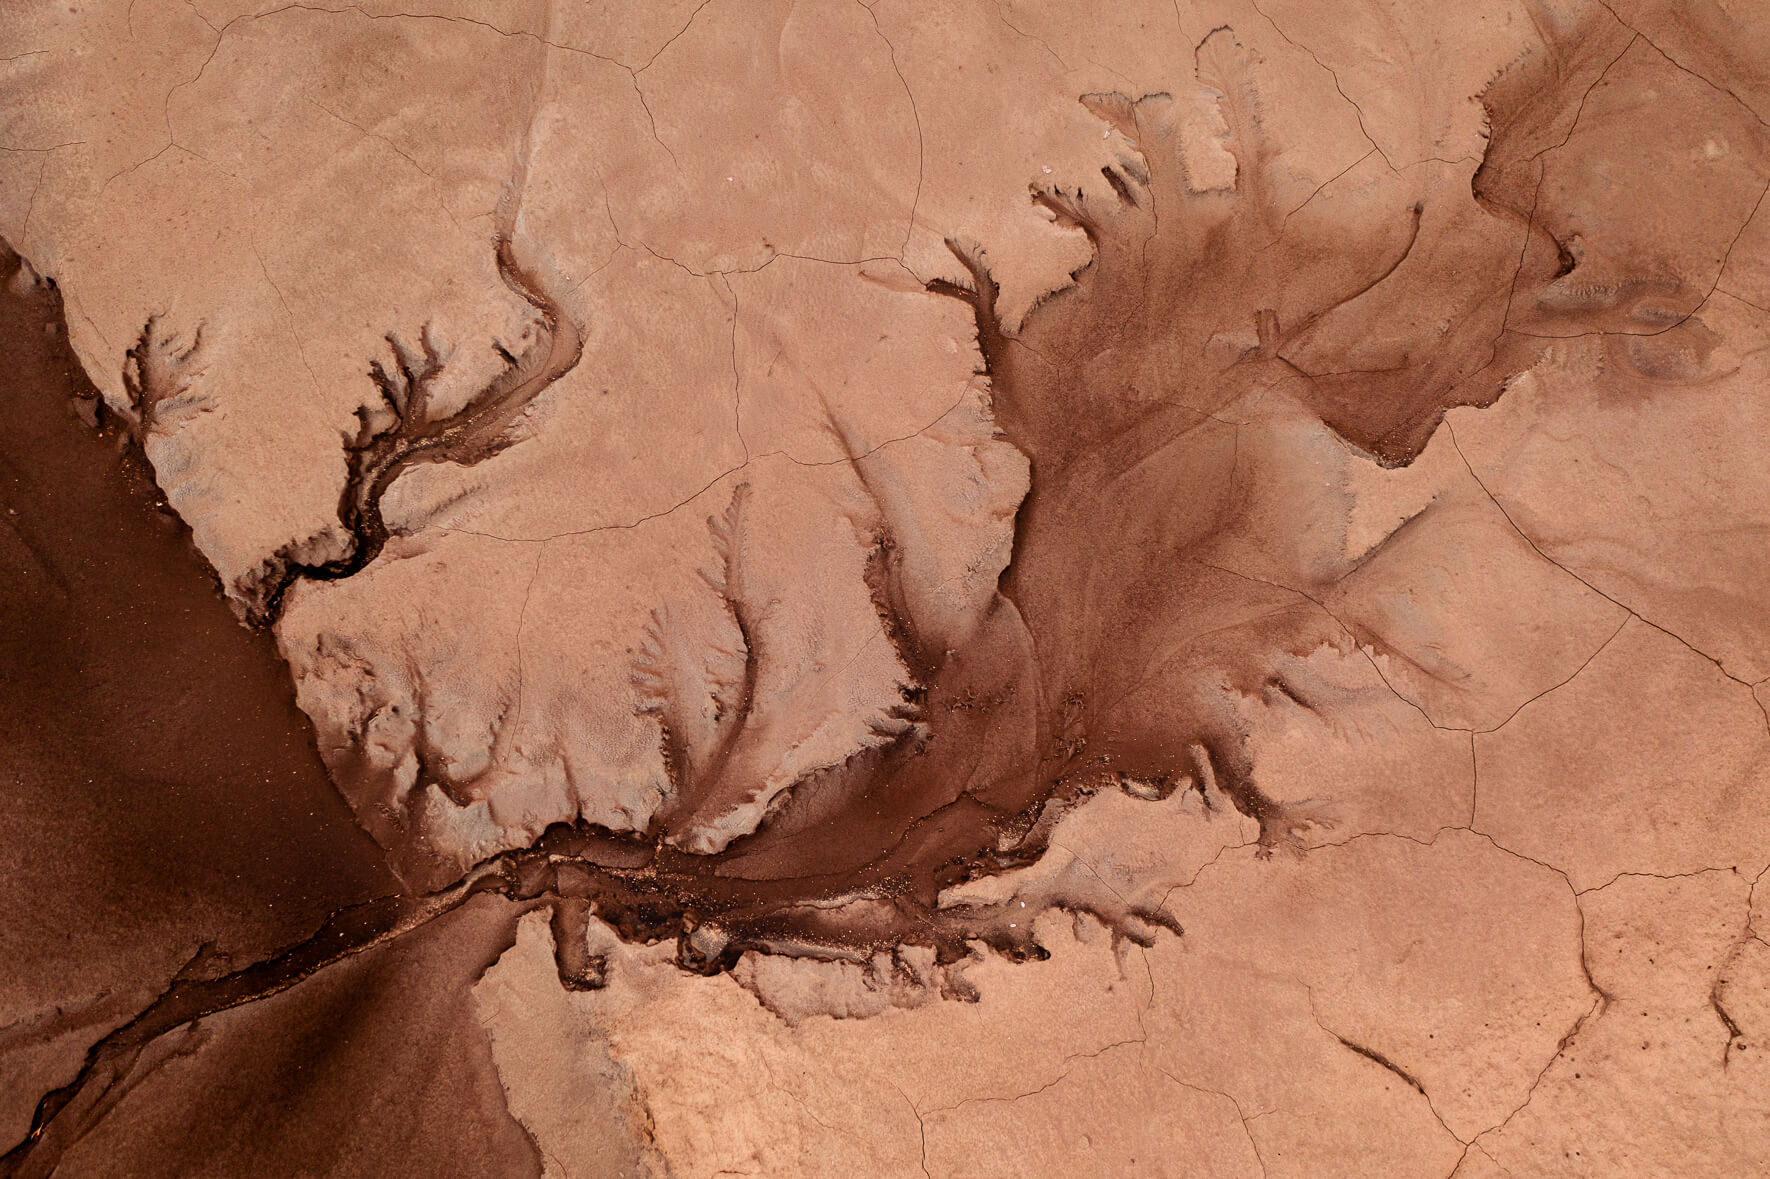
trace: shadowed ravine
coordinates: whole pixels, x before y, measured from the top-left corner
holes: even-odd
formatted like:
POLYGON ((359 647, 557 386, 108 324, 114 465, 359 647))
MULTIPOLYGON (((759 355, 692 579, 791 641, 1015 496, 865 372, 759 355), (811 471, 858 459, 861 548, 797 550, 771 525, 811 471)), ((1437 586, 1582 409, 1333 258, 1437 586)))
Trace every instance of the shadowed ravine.
MULTIPOLYGON (((506 366, 502 373, 452 413, 432 418, 429 389, 446 362, 426 325, 416 350, 392 332, 386 338, 394 359, 391 373, 379 360, 371 363, 370 375, 383 404, 358 410, 358 434, 346 442, 347 474, 339 505, 339 520, 353 540, 345 556, 319 563, 302 563, 286 548, 269 561, 251 587, 245 614, 250 625, 273 626, 289 586, 302 579, 333 581, 351 577, 375 561, 390 537, 381 503, 397 477, 418 464, 432 463, 476 464, 512 444, 511 429, 538 396, 579 362, 583 346, 580 329, 542 290, 543 284, 517 262, 510 237, 502 236, 496 244, 497 271, 507 286, 539 313, 538 337, 517 356, 501 343, 496 347, 506 366)), ((150 322, 137 349, 146 352, 154 324, 150 322)))
MULTIPOLYGON (((330 793, 324 842, 343 851, 314 872, 344 882, 239 954, 182 968, 147 1005, 96 1041, 76 1078, 41 1099, 28 1137, 3 1158, 5 1174, 44 1176, 154 1063, 156 1044, 207 1017, 269 999, 354 957, 413 937, 478 897, 504 898, 504 930, 532 908, 551 906, 560 982, 577 991, 603 986, 603 963, 583 949, 592 916, 632 942, 672 942, 684 971, 727 971, 751 950, 865 963, 906 946, 931 948, 938 964, 957 963, 979 942, 1014 960, 1043 956, 1030 921, 938 902, 945 888, 1037 861, 1061 815, 1102 790, 1155 801, 1193 790, 1207 807, 1230 806, 1258 826, 1257 853, 1301 852, 1307 831, 1333 822, 1332 800, 1281 800, 1260 787, 1238 702, 1272 693, 1312 710, 1322 698, 1300 661, 1325 648, 1345 654, 1381 646, 1321 605, 1358 566, 1291 561, 1266 542, 1306 528, 1318 504, 1293 502, 1245 438, 1257 429, 1325 428, 1366 462, 1405 466, 1421 453, 1449 407, 1490 405, 1538 346, 1510 329, 1509 311, 1571 267, 1571 257, 1522 201, 1516 169, 1566 131, 1552 119, 1521 120, 1497 101, 1572 110, 1576 77, 1528 61, 1482 96, 1494 133, 1473 186, 1486 252, 1421 261, 1434 208, 1398 182, 1393 205, 1376 225, 1284 234, 1286 216, 1262 186, 1275 155, 1260 136, 1259 87, 1234 33, 1218 28, 1197 47, 1198 81, 1220 97, 1234 182, 1210 187, 1186 170, 1171 94, 1084 96, 1121 156, 1084 187, 1035 186, 1032 201, 1091 243, 1092 259, 1011 328, 997 315, 998 286, 980 246, 950 242, 962 279, 930 282, 927 298, 961 298, 974 310, 980 371, 990 381, 996 425, 1031 463, 1031 487, 1016 517, 1012 557, 966 646, 952 650, 917 626, 897 537, 879 535, 866 582, 897 656, 915 682, 888 737, 772 797, 754 832, 713 839, 704 824, 747 790, 741 744, 762 650, 733 544, 713 580, 743 641, 744 675, 710 756, 694 755, 664 690, 655 711, 674 796, 649 829, 635 835, 565 823, 434 888, 395 886, 330 793), (1369 374, 1306 372, 1298 352, 1338 311, 1375 317, 1394 302, 1445 289, 1455 300, 1393 368, 1369 374)), ((537 334, 518 352, 499 345, 504 371, 455 411, 434 417, 429 394, 447 359, 427 329, 415 348, 391 334, 392 366, 374 361, 365 375, 380 400, 359 411, 337 515, 349 548, 331 560, 310 561, 289 545, 236 593, 251 629, 253 692, 274 693, 285 726, 294 709, 268 640, 293 586, 352 578, 382 558, 391 534, 381 504, 400 475, 421 463, 479 464, 518 442, 513 431, 539 396, 580 362, 585 335, 504 236, 495 244, 499 275, 538 314, 537 334)), ((99 435, 120 444, 100 459, 141 508, 153 491, 136 448, 162 402, 179 395, 177 370, 202 344, 164 337, 152 319, 126 358, 136 420, 121 429, 98 405, 99 435)), ((1180 923, 1158 906, 1127 906, 1113 933, 1146 945, 1180 923)), ((292 773, 311 796, 318 761, 304 730, 292 773)), ((190 557, 177 574, 221 611, 211 578, 190 557)), ((740 483, 714 530, 740 528, 746 490, 740 483)), ((1420 1084, 1377 1052, 1349 1045, 1424 1093, 1420 1084)))
MULTIPOLYGON (((130 1064, 205 1013, 278 993, 322 963, 355 955, 426 904, 397 897, 398 884, 332 787, 270 637, 241 627, 129 441, 127 424, 106 413, 67 345, 59 292, 0 250, 0 375, 3 587, 0 593, 0 759, 5 771, 4 972, 13 1001, 41 1010, 0 1031, 12 1104, 38 1100, 53 1073, 20 1073, 42 1042, 96 1043, 74 1083, 43 1096, 31 1136, 6 1154, 0 1171, 42 1175, 163 1057, 131 1073, 130 1064)), ((492 1144, 509 1115, 479 1104, 487 1091, 468 1062, 432 1061, 440 1087, 425 1100, 455 1110, 448 1121, 492 1144)), ((260 1028, 256 1048, 264 1056, 303 1044, 298 1024, 274 1021, 260 1028)), ((379 1148, 342 1125, 331 1147, 375 1158, 379 1148)), ((365 1014, 390 1015, 367 987, 345 983, 365 1014)), ((340 1092, 361 1091, 363 1075, 345 1073, 340 1092)), ((269 1127, 282 1115, 262 1107, 251 1115, 269 1127)), ((458 1141, 439 1149, 472 1157, 476 1149, 458 1141)), ((392 1050, 380 1062, 396 1074, 404 1068, 392 1050)), ((413 974, 407 1004, 428 986, 413 974)), ((404 1141, 398 1126, 386 1125, 387 1142, 404 1141)))

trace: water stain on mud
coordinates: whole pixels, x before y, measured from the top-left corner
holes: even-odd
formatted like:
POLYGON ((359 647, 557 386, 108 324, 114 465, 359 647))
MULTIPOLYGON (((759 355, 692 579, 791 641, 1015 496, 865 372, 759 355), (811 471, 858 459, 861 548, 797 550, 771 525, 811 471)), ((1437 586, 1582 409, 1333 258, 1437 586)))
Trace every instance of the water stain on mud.
MULTIPOLYGON (((1484 95, 1494 136, 1464 204, 1483 220, 1449 252, 1428 240, 1444 226, 1430 198, 1404 189, 1375 228, 1289 238, 1261 184, 1272 158, 1259 136, 1257 62, 1222 28, 1198 45, 1197 75, 1224 113, 1235 181, 1224 186, 1187 169, 1172 94, 1084 96, 1120 151, 1096 183, 1033 188, 1033 201, 1092 242, 1093 259, 1011 330, 999 320, 988 258, 971 243, 949 243, 967 279, 930 285, 970 305, 999 428, 1032 462, 1032 487, 1017 517, 1012 559, 971 642, 950 651, 917 631, 893 537, 879 536, 867 582, 898 656, 915 679, 901 732, 780 794, 758 829, 707 854, 677 846, 669 814, 639 836, 567 824, 427 891, 394 889, 323 775, 265 630, 294 580, 347 578, 373 560, 388 537, 379 499, 415 461, 477 462, 500 449, 525 405, 577 360, 580 330, 500 246, 500 270, 539 313, 543 335, 491 386, 450 417, 429 422, 422 405, 436 351, 394 343, 397 371, 375 370, 390 420, 362 423, 339 516, 355 547, 336 562, 304 565, 289 554, 266 575, 247 632, 237 627, 142 467, 60 343, 18 349, 20 419, 46 423, 8 437, 10 550, 29 575, 5 604, 16 616, 6 685, 21 743, 47 765, 71 766, 72 714, 135 765, 161 732, 177 734, 195 812, 223 812, 237 838, 217 840, 214 821, 151 805, 115 830, 120 841, 155 834, 242 859, 237 876, 335 888, 274 951, 187 975, 92 1049, 81 1076, 42 1100, 29 1138, 5 1159, 9 1173, 43 1168, 158 1040, 207 1016, 263 1000, 365 950, 404 938, 482 894, 551 905, 561 981, 577 990, 602 985, 603 965, 582 948, 591 914, 634 942, 674 941, 684 970, 725 971, 751 949, 857 960, 910 943, 954 963, 978 940, 1016 958, 1042 953, 1030 933, 938 907, 943 888, 1036 860, 1055 816, 1097 790, 1220 798, 1257 824, 1262 852, 1291 848, 1331 814, 1271 797, 1258 785, 1235 700, 1273 691, 1311 708, 1311 685, 1291 675, 1297 657, 1352 638, 1319 604, 1345 572, 1313 566, 1254 575, 1228 561, 1237 541, 1296 528, 1304 507, 1277 496, 1241 438, 1250 417, 1323 425, 1375 463, 1411 462, 1450 406, 1489 404, 1540 345, 1511 326, 1536 293, 1580 264, 1537 206, 1545 150, 1566 139, 1619 41, 1525 60, 1484 95), (1382 369, 1323 370, 1321 356, 1408 300, 1445 303, 1382 369), (142 651, 123 665, 172 668, 160 682, 91 686, 66 668, 108 665, 117 651, 142 651), (311 849, 288 838, 292 811, 325 816, 311 849), (234 684, 178 660, 238 667, 234 684), (93 624, 109 618, 123 629, 112 641, 93 624)), ((692 764, 664 715, 661 731, 682 817, 718 793, 723 756, 692 764)), ((57 325, 53 298, 9 302, 9 338, 57 325)), ((152 323, 135 356, 142 413, 152 401, 152 323)), ((1148 913, 1120 933, 1144 941, 1170 922, 1148 913)), ((735 627, 747 633, 742 599, 728 597, 735 627)), ((747 673, 763 655, 745 633, 747 673)))
MULTIPOLYGON (((996 318, 988 263, 974 247, 952 244, 972 282, 934 287, 971 303, 1001 429, 1033 462, 1033 479, 1000 593, 965 650, 938 650, 915 631, 891 537, 881 535, 868 580, 900 657, 916 678, 913 730, 802 782, 777 801, 759 830, 712 856, 673 847, 666 824, 637 838, 566 825, 438 890, 341 906, 315 937, 239 971, 176 980, 153 1005, 95 1046, 81 1076, 40 1104, 31 1137, 7 1159, 16 1170, 46 1163, 102 1109, 155 1043, 200 1019, 280 993, 323 968, 415 930, 481 892, 554 903, 561 978, 576 988, 598 986, 601 966, 578 951, 591 912, 633 941, 677 940, 680 965, 699 972, 729 969, 748 949, 867 958, 882 948, 918 943, 952 963, 979 939, 1016 958, 1041 954, 1030 934, 937 908, 942 888, 1036 859, 1053 816, 1097 788, 1125 785, 1153 798, 1204 787, 1207 773, 1235 807, 1259 823, 1263 850, 1291 845, 1317 815, 1281 806, 1255 785, 1232 698, 1273 678, 1263 658, 1332 640, 1325 618, 1297 595, 1188 561, 1220 533, 1246 524, 1248 501, 1237 475, 1237 429, 1223 411, 1255 389, 1296 379, 1279 355, 1285 341, 1391 274, 1419 235, 1420 207, 1398 210, 1399 237, 1377 252, 1371 274, 1331 274, 1319 291, 1294 282, 1285 291, 1316 302, 1273 309, 1235 263, 1270 215, 1253 191, 1194 191, 1176 150, 1170 96, 1090 95, 1084 100, 1127 145, 1101 191, 1035 189, 1035 200, 1091 239, 1096 256, 1071 285, 1042 301, 1011 336, 996 318), (1114 633, 1164 654, 1120 683, 1102 653, 1114 633), (1252 341, 1225 359, 1209 339, 1245 329, 1252 341), (1192 291, 1177 305, 1161 291, 1192 291)), ((577 333, 549 299, 531 296, 546 325, 534 359, 509 355, 509 377, 443 422, 427 423, 422 399, 437 356, 394 343, 397 371, 373 373, 392 413, 355 442, 341 518, 355 545, 333 564, 283 562, 249 613, 258 633, 227 632, 252 650, 266 684, 236 699, 274 699, 288 720, 288 683, 276 680, 264 631, 292 580, 348 577, 373 558, 386 538, 378 499, 411 461, 476 462, 505 444, 511 417, 576 358, 577 333)), ((152 359, 170 348, 149 326, 135 352, 137 411, 144 424, 157 399, 152 359)), ((174 523, 157 525, 180 550, 186 584, 212 615, 221 605, 174 523)), ((141 462, 122 447, 103 457, 145 508, 154 496, 141 462)), ((1239 45, 1222 29, 1200 51, 1219 68, 1235 69, 1239 45)), ((679 772, 679 810, 690 810, 707 780, 679 772)), ((1244 175, 1260 174, 1256 143, 1238 142, 1244 175)), ((104 422, 88 449, 128 435, 104 422)), ((293 751, 311 775, 311 749, 293 751)))

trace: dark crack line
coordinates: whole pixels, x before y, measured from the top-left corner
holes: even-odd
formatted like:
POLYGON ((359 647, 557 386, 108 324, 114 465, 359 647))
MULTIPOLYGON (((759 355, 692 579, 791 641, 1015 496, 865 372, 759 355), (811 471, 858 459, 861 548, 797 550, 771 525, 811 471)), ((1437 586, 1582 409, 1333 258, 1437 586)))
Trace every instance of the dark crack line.
POLYGON ((719 280, 731 302, 731 340, 730 344, 733 387, 733 415, 734 431, 745 457, 745 463, 749 462, 752 456, 748 442, 743 433, 742 388, 738 343, 741 305, 739 297, 728 276, 720 275, 719 280))
POLYGON ((635 93, 645 113, 652 138, 665 150, 680 175, 681 169, 679 161, 670 145, 659 134, 654 114, 636 73, 629 68, 622 66, 628 69, 631 83, 635 93))
POLYGON ((1380 154, 1374 144, 1369 149, 1337 172, 1323 181, 1302 201, 1284 214, 1278 234, 1255 252, 1262 253, 1275 247, 1285 237, 1290 219, 1309 205, 1329 186, 1349 173, 1374 154, 1380 154))
POLYGON ((1597 0, 1612 17, 1646 43, 1671 65, 1717 91, 1725 94, 1762 126, 1770 129, 1770 123, 1733 90, 1682 64, 1649 36, 1618 13, 1608 0, 1597 0))
MULTIPOLYGON (((1548 555, 1534 539, 1520 527, 1505 506, 1485 484, 1460 446, 1449 420, 1442 423, 1463 464, 1482 491, 1501 513, 1512 528, 1538 555, 1576 580, 1601 597, 1627 612, 1630 617, 1669 637, 1711 664, 1727 678, 1751 691, 1753 687, 1752 683, 1728 671, 1718 658, 1708 654, 1671 630, 1651 620, 1548 555)), ((1766 726, 1770 729, 1770 713, 1766 713, 1766 726)))
POLYGON ((68 147, 85 144, 85 139, 44 146, 32 146, 0 145, 0 151, 4 151, 23 154, 50 153, 68 147))
POLYGON ((1234 1110, 1259 1166, 1262 1176, 1267 1176, 1266 1164, 1250 1124, 1250 1116, 1244 1112, 1238 1100, 1231 1094, 1223 1090, 1213 1089, 1182 1080, 1166 1069, 1157 1064, 1157 1071, 1174 1083, 1184 1088, 1206 1095, 1220 1097, 1228 1101, 1234 1110))
POLYGON ((1370 132, 1366 124, 1361 106, 1346 93, 1335 70, 1325 64, 1315 52, 1291 38, 1259 4, 1250 0, 1251 6, 1273 29, 1282 39, 1311 58, 1317 66, 1328 74, 1340 96, 1353 108, 1361 133, 1382 158, 1392 172, 1397 171, 1394 162, 1370 132))
MULTIPOLYGON (((508 29, 486 20, 465 16, 430 13, 391 12, 383 13, 371 12, 356 4, 329 7, 305 3, 290 3, 260 12, 240 13, 217 27, 205 20, 215 32, 215 43, 195 74, 171 86, 164 100, 162 113, 168 140, 166 147, 143 161, 112 176, 99 191, 118 177, 141 166, 177 143, 170 116, 170 102, 179 91, 199 82, 218 53, 228 34, 236 24, 259 21, 290 12, 303 12, 327 15, 354 15, 370 21, 391 20, 437 21, 464 24, 483 29, 504 38, 530 39, 544 46, 588 57, 623 70, 631 80, 649 119, 651 114, 632 67, 616 59, 581 46, 556 41, 528 30, 508 29)), ((669 146, 659 138, 658 142, 669 152, 669 146)), ((653 136, 657 138, 654 121, 653 136)))
POLYGON ((967 1105, 1011 1103, 1046 1092, 1065 1081, 1073 1070, 1077 1061, 1097 1058, 1109 1052, 1128 1046, 1147 1044, 1142 1036, 1115 1041, 1092 1051, 1068 1054, 1060 1063, 1058 1075, 1049 1081, 1029 1091, 1005 1096, 968 1096, 951 1105, 930 1108, 923 1112, 930 1115, 951 1112, 967 1105))
POLYGON ((1156 996, 1156 987, 1152 964, 1149 960, 1148 947, 1138 946, 1139 952, 1145 968, 1148 987, 1148 994, 1142 1007, 1139 1011, 1137 1017, 1140 1039, 1146 1043, 1148 1039, 1147 1019, 1153 1009, 1156 996))
POLYGON ((76 288, 67 288, 65 294, 69 303, 103 344, 106 352, 114 353, 118 351, 90 314, 85 311, 76 288))
POLYGON ((1030 33, 1023 29, 1008 18, 1003 0, 995 0, 995 11, 1000 22, 1019 36, 1040 46, 1067 73, 1073 69, 1068 64, 1045 39, 1030 33))
POLYGON ((1614 997, 1597 985, 1591 974, 1586 941, 1586 919, 1579 893, 1565 871, 1505 846, 1488 834, 1471 827, 1470 832, 1484 839, 1501 852, 1550 870, 1560 876, 1572 894, 1578 920, 1579 962, 1585 981, 1594 998, 1592 1003, 1560 1038, 1554 1052, 1537 1073, 1521 1102, 1500 1121, 1475 1135, 1465 1143, 1464 1156, 1484 1138, 1501 1131, 1529 1106, 1547 1073, 1565 1053, 1592 1019, 1602 1015, 1608 1008, 1614 997))
POLYGON ((1601 70, 1582 94, 1567 131, 1559 143, 1546 146, 1531 157, 1530 162, 1536 164, 1537 174, 1530 210, 1526 218, 1518 260, 1508 290, 1498 329, 1490 349, 1489 365, 1499 356, 1501 340, 1509 330, 1511 311, 1536 227, 1541 190, 1548 169, 1541 159, 1548 152, 1562 148, 1569 142, 1583 115, 1586 103, 1593 92, 1634 43, 1632 38, 1601 70))
POLYGON ((1484 1130, 1468 1141, 1466 1147, 1477 1147, 1483 1138, 1500 1133, 1521 1113, 1530 1105, 1544 1078, 1556 1062, 1560 1060, 1591 1019, 1601 1014, 1607 1003, 1604 997, 1600 995, 1561 1038, 1554 1053, 1542 1067, 1528 1089, 1524 1099, 1500 1122, 1484 1130))
POLYGON ((212 32, 220 33, 219 27, 217 26, 196 7, 195 0, 182 0, 186 7, 205 25, 209 27, 212 32))
POLYGON ((1388 1071, 1417 1092, 1425 1102, 1429 1111, 1444 1131, 1466 1149, 1469 1142, 1450 1129, 1424 1086, 1420 1081, 1381 1052, 1350 1039, 1326 1025, 1321 1019, 1312 988, 1300 979, 1295 979, 1303 986, 1312 1018, 1318 1028, 1348 1050, 1388 1071))
POLYGON ((1639 38, 1638 34, 1628 41, 1623 47, 1598 73, 1582 94, 1566 132, 1558 143, 1548 145, 1540 149, 1530 157, 1530 162, 1536 162, 1549 153, 1566 147, 1582 120, 1584 110, 1590 97, 1604 81, 1611 71, 1628 53, 1639 38))
POLYGON ((40 164, 38 174, 29 195, 26 213, 23 220, 19 238, 19 246, 22 251, 28 244, 28 233, 36 199, 46 172, 48 161, 46 157, 40 164))
POLYGON ((722 482, 741 473, 753 465, 769 458, 781 458, 796 466, 814 468, 853 465, 890 447, 910 441, 933 429, 963 406, 974 394, 968 387, 956 401, 935 418, 911 433, 887 439, 856 455, 826 460, 801 460, 784 450, 775 450, 753 455, 719 473, 686 498, 667 508, 647 514, 633 521, 560 532, 538 537, 507 536, 465 528, 439 527, 436 531, 475 536, 507 543, 527 543, 542 544, 559 539, 580 537, 611 531, 630 531, 687 507, 722 482))
POLYGON ((103 194, 114 181, 137 170, 158 159, 167 152, 175 149, 189 151, 174 141, 169 142, 144 159, 111 175, 100 185, 99 195, 103 194))
POLYGON ((605 179, 603 186, 605 216, 620 246, 650 254, 655 260, 672 266, 695 278, 746 276, 761 273, 782 259, 842 267, 858 267, 873 264, 890 264, 899 268, 919 286, 926 287, 928 281, 907 264, 902 255, 871 255, 849 259, 832 258, 782 251, 764 243, 769 252, 768 258, 753 267, 713 267, 703 270, 698 269, 640 239, 635 245, 622 231, 613 213, 608 186, 605 179))
POLYGON ((494 765, 507 764, 508 746, 520 733, 525 700, 525 668, 522 639, 530 602, 544 561, 546 548, 544 544, 537 548, 534 565, 527 583, 518 615, 514 640, 516 671, 516 688, 513 718, 507 727, 500 723, 500 731, 494 742, 492 761, 494 765), (503 740, 505 733, 509 733, 509 741, 503 740))
MULTIPOLYGON (((1210 859, 1200 866, 1187 881, 1174 884, 1165 891, 1160 902, 1154 907, 1165 912, 1169 900, 1174 892, 1186 890, 1194 886, 1207 869, 1214 867, 1227 852, 1258 846, 1258 839, 1223 845, 1210 859)), ((1178 917, 1170 913, 1178 923, 1178 917)), ((1257 820, 1246 819, 1251 823, 1257 820)))
POLYGON ((802 1096, 782 1084, 773 1066, 765 1057, 760 1057, 760 1061, 768 1079, 769 1088, 785 1096, 797 1104, 814 1123, 826 1131, 844 1136, 856 1141, 860 1141, 859 1136, 852 1130, 845 1127, 831 1125, 822 1120, 802 1096))
POLYGON ((1490 834, 1471 825, 1467 827, 1442 827, 1428 840, 1393 832, 1364 832, 1337 843, 1317 845, 1317 850, 1334 847, 1342 847, 1366 838, 1396 838, 1431 848, 1446 832, 1465 831, 1484 840, 1498 851, 1556 874, 1568 888, 1578 920, 1579 964, 1588 989, 1594 997, 1593 1003, 1561 1038, 1554 1053, 1539 1071, 1521 1102, 1500 1122, 1465 1140, 1453 1134, 1467 1148, 1486 1136, 1502 1129, 1528 1105, 1549 1068, 1561 1057, 1590 1019, 1605 1012, 1616 997, 1598 985, 1591 974, 1586 937, 1586 917, 1580 901, 1581 894, 1565 870, 1505 846, 1490 834))
POLYGON ((317 394, 324 394, 319 381, 306 356, 297 328, 297 321, 287 300, 280 288, 270 274, 267 266, 254 240, 249 240, 254 256, 267 283, 276 295, 285 315, 291 340, 317 394))
POLYGON ((1601 642, 1573 672, 1560 681, 1531 696, 1520 704, 1498 724, 1485 729, 1471 730, 1472 735, 1491 735, 1502 729, 1527 708, 1536 702, 1570 684, 1601 654, 1609 647, 1635 617, 1627 613, 1625 607, 1625 617, 1615 630, 1601 642))
POLYGON ((1711 988, 1709 995, 1709 1004, 1723 1025, 1728 1035, 1723 1051, 1722 1062, 1724 1071, 1730 1066, 1730 1055, 1735 1044, 1743 1039, 1743 1032, 1725 1006, 1721 996, 1722 980, 1718 979, 1711 988))
POLYGON ((1604 890, 1626 878, 1642 878, 1666 881, 1681 879, 1689 879, 1713 873, 1738 873, 1737 864, 1728 866, 1706 867, 1686 872, 1668 873, 1658 873, 1640 870, 1619 871, 1603 883, 1578 890, 1576 895, 1581 896, 1604 890))
POLYGON ((238 20, 258 20, 293 10, 332 15, 354 14, 369 20, 423 20, 465 24, 481 28, 505 38, 526 38, 550 47, 592 58, 631 71, 625 64, 616 59, 581 46, 555 41, 529 30, 505 28, 486 20, 465 16, 430 13, 390 12, 383 13, 371 12, 358 5, 353 4, 330 7, 301 3, 292 3, 257 14, 245 14, 226 23, 223 32, 238 20))
POLYGON ((607 258, 598 264, 571 286, 571 292, 576 293, 593 278, 600 274, 610 266, 623 251, 627 251, 632 248, 622 242, 617 241, 607 258))
POLYGON ((1479 798, 1478 752, 1475 732, 1469 731, 1469 745, 1471 780, 1469 818, 1466 826, 1473 829, 1477 821, 1479 798))
POLYGON ((916 1104, 902 1088, 894 1082, 890 1082, 909 1107, 918 1124, 920 1148, 920 1167, 925 1177, 933 1179, 927 1167, 927 1157, 926 1126, 923 1114, 916 1104))
POLYGON ((635 76, 648 70, 692 25, 696 19, 712 0, 701 0, 681 27, 660 46, 642 66, 631 69, 635 76))
POLYGON ((1392 1073, 1424 1097, 1428 1095, 1420 1081, 1380 1052, 1351 1040, 1340 1034, 1324 1027, 1340 1044, 1356 1054, 1369 1060, 1392 1073))
POLYGON ((872 21, 876 34, 886 46, 893 70, 897 75, 909 103, 916 130, 917 144, 917 170, 916 183, 903 242, 899 257, 900 263, 907 252, 915 226, 923 183, 925 147, 924 134, 913 92, 898 63, 894 45, 883 31, 874 8, 862 3, 872 21))
POLYGON ((446 191, 433 173, 428 170, 390 138, 357 123, 308 96, 302 96, 312 106, 346 126, 355 130, 367 138, 380 142, 428 179, 436 189, 438 205, 459 229, 460 222, 446 200, 446 191))
POLYGON ((1477 1142, 1471 1141, 1465 1147, 1450 1175, 1446 1179, 1454 1179, 1463 1162, 1471 1151, 1478 1152, 1492 1164, 1503 1175, 1509 1179, 1513 1179, 1511 1172, 1497 1161, 1491 1153, 1483 1146, 1477 1142))
POLYGON ((1501 343, 1508 332, 1511 311, 1536 227, 1536 221, 1542 185, 1547 168, 1538 161, 1536 183, 1533 189, 1532 201, 1521 238, 1518 260, 1508 288, 1498 327, 1490 347, 1487 366, 1491 366, 1499 358, 1501 343))
POLYGON ((1747 299, 1734 292, 1722 287, 1717 284, 1714 291, 1765 314, 1770 315, 1770 308, 1747 299))
MULTIPOLYGON (((1294 594, 1312 604, 1340 629, 1358 652, 1366 659, 1385 686, 1398 700, 1412 708, 1434 729, 1447 732, 1474 732, 1466 727, 1444 725, 1435 721, 1422 705, 1399 690, 1377 662, 1373 653, 1375 645, 1360 638, 1358 632, 1327 607, 1321 599, 1301 588, 1273 581, 1191 556, 1191 562, 1247 581, 1294 594)), ((1379 642, 1384 654, 1405 659, 1381 636, 1372 632, 1373 637, 1379 642)))

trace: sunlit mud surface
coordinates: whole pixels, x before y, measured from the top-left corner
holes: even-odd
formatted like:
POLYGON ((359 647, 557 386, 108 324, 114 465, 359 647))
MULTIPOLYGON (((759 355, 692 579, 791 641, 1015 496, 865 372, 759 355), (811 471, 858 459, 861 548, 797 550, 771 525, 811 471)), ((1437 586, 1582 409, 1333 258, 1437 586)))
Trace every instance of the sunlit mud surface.
POLYGON ((0 996, 4 1173, 24 1175, 1749 1175, 1770 1150, 1770 947, 1763 939, 1770 845, 1770 17, 1721 1, 1157 5, 808 3, 309 5, 144 0, 87 11, 27 3, 0 34, 4 651, 6 926, 0 996))

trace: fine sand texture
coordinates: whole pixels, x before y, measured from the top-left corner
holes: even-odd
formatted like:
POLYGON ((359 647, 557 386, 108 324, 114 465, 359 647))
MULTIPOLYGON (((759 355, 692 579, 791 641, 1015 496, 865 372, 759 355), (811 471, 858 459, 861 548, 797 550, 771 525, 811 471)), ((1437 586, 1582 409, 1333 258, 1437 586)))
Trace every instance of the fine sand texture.
POLYGON ((0 1176, 825 1177, 1742 1177, 1770 1174, 1770 13, 1756 0, 357 0, 0 0, 0 1176))

